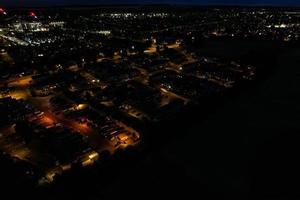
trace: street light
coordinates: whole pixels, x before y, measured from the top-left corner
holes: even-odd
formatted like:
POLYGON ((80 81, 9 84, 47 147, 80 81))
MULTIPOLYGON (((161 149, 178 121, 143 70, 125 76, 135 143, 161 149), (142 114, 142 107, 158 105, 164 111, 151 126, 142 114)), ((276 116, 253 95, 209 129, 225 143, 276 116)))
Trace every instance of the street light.
POLYGON ((8 14, 7 13, 4 8, 1 8, 0 6, 0 13, 4 15, 8 14))

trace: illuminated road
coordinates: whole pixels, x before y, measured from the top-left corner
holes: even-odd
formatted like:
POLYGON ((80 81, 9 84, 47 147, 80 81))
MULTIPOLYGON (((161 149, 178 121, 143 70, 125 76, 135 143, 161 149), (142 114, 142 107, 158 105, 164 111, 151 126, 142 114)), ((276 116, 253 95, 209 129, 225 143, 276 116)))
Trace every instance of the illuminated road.
POLYGON ((190 103, 190 100, 174 93, 169 91, 170 90, 166 90, 165 88, 160 88, 160 90, 165 98, 164 97, 161 103, 161 107, 162 106, 169 104, 171 101, 175 99, 179 99, 183 100, 186 105, 189 101, 190 103))
POLYGON ((10 87, 25 87, 29 86, 31 81, 32 81, 32 75, 28 75, 28 76, 17 77, 11 78, 6 81, 1 82, 0 84, 2 85, 6 84, 10 87))
POLYGON ((28 46, 29 44, 29 43, 14 37, 8 36, 1 34, 0 33, 0 37, 2 37, 4 39, 9 40, 9 41, 22 46, 28 46))
POLYGON ((75 120, 67 118, 62 114, 55 115, 51 106, 50 101, 51 96, 49 97, 44 97, 30 98, 29 101, 37 108, 41 111, 44 112, 44 116, 46 117, 45 122, 51 122, 47 124, 44 125, 49 126, 57 124, 61 124, 87 137, 91 146, 98 151, 108 150, 112 152, 115 150, 109 143, 109 142, 102 138, 98 132, 89 126, 85 123, 81 123, 75 120))

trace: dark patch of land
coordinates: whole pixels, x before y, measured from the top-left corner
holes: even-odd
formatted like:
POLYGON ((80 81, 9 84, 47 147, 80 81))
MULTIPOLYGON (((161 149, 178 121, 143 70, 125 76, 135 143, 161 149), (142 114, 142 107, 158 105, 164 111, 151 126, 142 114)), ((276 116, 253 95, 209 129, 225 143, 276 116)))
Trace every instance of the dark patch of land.
POLYGON ((222 104, 208 111, 199 108, 189 111, 189 116, 162 126, 149 128, 149 132, 151 145, 139 153, 131 153, 132 157, 121 158, 121 154, 112 165, 102 168, 107 171, 95 170, 99 173, 95 176, 85 172, 80 173, 76 172, 76 176, 69 178, 70 184, 59 182, 54 189, 57 193, 48 193, 44 195, 51 199, 55 196, 91 199, 138 198, 186 198, 221 199, 237 197, 241 199, 287 199, 299 195, 299 165, 297 159, 299 151, 300 89, 300 69, 298 65, 300 61, 300 50, 297 45, 288 45, 281 43, 226 40, 215 40, 207 42, 202 54, 228 57, 243 56, 262 66, 261 75, 252 86, 247 87, 230 96, 220 100, 222 104))

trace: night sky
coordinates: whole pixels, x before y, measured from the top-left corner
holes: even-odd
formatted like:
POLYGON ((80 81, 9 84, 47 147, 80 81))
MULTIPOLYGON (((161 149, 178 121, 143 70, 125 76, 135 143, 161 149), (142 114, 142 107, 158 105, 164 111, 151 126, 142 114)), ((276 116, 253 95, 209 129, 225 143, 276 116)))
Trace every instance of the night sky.
POLYGON ((0 5, 5 6, 44 6, 67 5, 85 5, 90 4, 88 5, 99 4, 128 4, 126 3, 133 4, 149 4, 153 3, 160 4, 164 3, 171 4, 189 4, 212 5, 267 5, 278 6, 282 5, 291 6, 300 6, 300 0, 0 0, 0 5))

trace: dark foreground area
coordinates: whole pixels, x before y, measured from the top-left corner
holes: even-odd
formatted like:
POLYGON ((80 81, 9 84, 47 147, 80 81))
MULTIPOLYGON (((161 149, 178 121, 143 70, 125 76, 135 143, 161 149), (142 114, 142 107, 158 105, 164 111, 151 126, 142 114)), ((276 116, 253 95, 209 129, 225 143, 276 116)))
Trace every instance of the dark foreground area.
MULTIPOLYGON (((180 136, 164 145, 163 149, 150 156, 135 174, 142 174, 133 178, 127 177, 131 184, 136 186, 141 195, 151 191, 154 197, 163 194, 167 196, 198 197, 211 198, 216 197, 230 197, 237 196, 243 199, 255 199, 259 198, 270 199, 279 199, 296 198, 299 194, 299 165, 297 159, 299 151, 299 100, 300 96, 299 81, 300 71, 298 67, 300 52, 296 47, 287 51, 276 58, 278 66, 270 76, 255 87, 230 101, 226 102, 223 108, 203 123, 198 120, 198 116, 194 116, 194 123, 187 128, 182 130, 180 136)), ((121 194, 130 188, 117 185, 118 190, 122 190, 121 194)))
MULTIPOLYGON (((160 137, 161 141, 152 141, 152 145, 143 150, 131 154, 131 158, 116 159, 115 163, 105 167, 106 171, 94 173, 86 172, 76 172, 76 176, 70 176, 67 185, 65 180, 58 182, 56 186, 45 193, 38 191, 44 198, 51 199, 58 197, 86 199, 155 198, 186 198, 221 199, 237 197, 241 199, 255 199, 259 198, 268 199, 295 199, 299 194, 299 165, 297 159, 299 151, 299 102, 300 95, 299 80, 300 70, 298 66, 300 55, 300 49, 296 46, 282 46, 274 48, 261 43, 257 47, 266 60, 273 69, 260 78, 254 86, 249 87, 237 95, 233 95, 225 99, 223 105, 215 109, 214 114, 205 117, 200 109, 191 111, 189 117, 171 129, 167 124, 166 130, 153 128, 148 130, 158 131, 150 133, 160 137)), ((229 46, 235 50, 227 52, 229 56, 238 52, 243 53, 243 49, 256 48, 252 42, 247 43, 228 41, 224 43, 220 41, 215 41, 210 44, 211 50, 217 53, 217 49, 229 46)), ((210 53, 209 47, 206 53, 210 53)), ((173 125, 177 122, 171 122, 173 125)))

